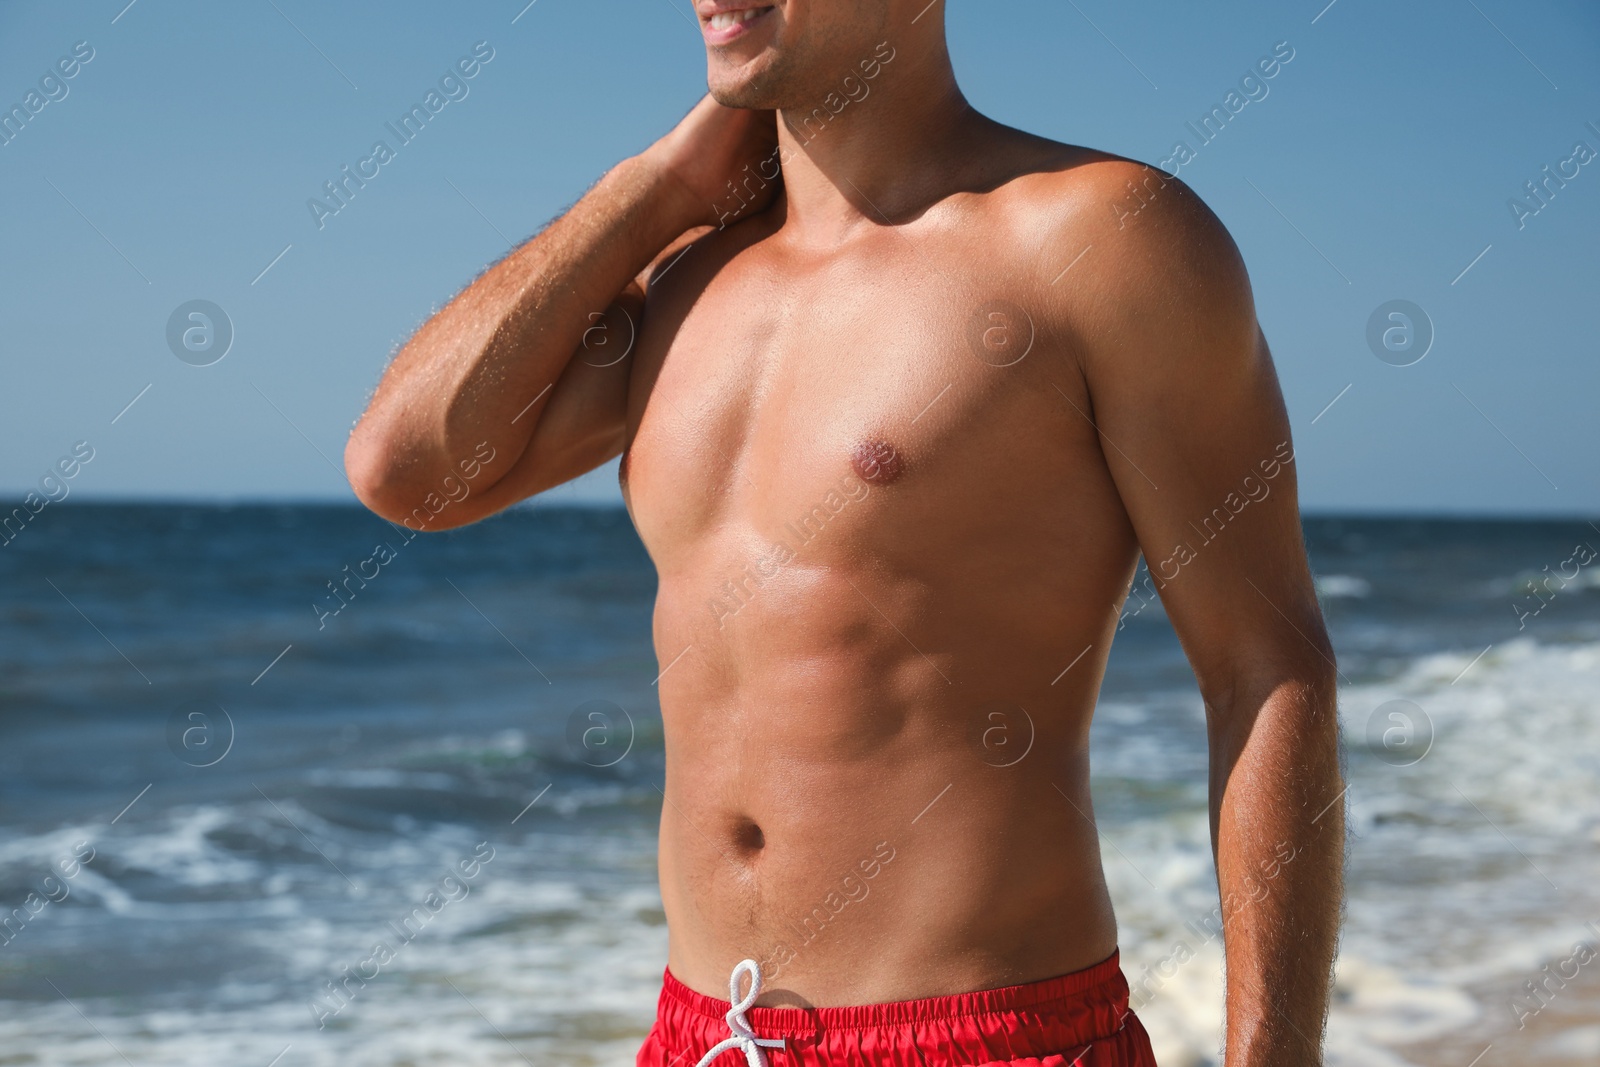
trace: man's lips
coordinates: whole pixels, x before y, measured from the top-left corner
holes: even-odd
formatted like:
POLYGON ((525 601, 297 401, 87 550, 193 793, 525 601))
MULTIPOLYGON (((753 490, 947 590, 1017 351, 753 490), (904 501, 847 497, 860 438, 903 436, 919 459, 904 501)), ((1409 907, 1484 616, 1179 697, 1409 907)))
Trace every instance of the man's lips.
POLYGON ((762 25, 774 9, 774 5, 750 4, 736 6, 732 4, 717 4, 709 11, 702 9, 700 16, 704 38, 709 45, 722 45, 738 40, 762 25))

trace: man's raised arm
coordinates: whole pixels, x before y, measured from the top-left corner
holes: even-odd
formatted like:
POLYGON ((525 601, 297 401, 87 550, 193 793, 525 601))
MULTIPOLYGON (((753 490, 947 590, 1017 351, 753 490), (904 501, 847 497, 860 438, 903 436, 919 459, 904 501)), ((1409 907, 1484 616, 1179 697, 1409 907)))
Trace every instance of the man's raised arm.
POLYGON ((664 139, 612 169, 570 210, 477 279, 419 329, 389 366, 346 447, 345 466, 355 493, 370 509, 391 520, 403 522, 432 495, 438 499, 469 470, 475 471, 472 494, 439 515, 432 528, 441 529, 469 523, 582 473, 616 455, 622 447, 631 359, 588 362, 574 357, 601 313, 621 325, 623 312, 639 327, 647 271, 691 229, 717 221, 716 202, 726 198, 725 181, 776 143, 772 114, 724 108, 707 97, 664 139))
POLYGON ((1336 714, 1336 670, 1302 543, 1289 424, 1268 350, 1257 324, 1248 278, 1234 244, 1211 212, 1176 179, 1160 184, 1133 164, 1107 166, 1104 200, 1125 201, 1127 179, 1146 190, 1143 209, 1107 224, 1075 279, 1070 327, 1077 339, 1078 364, 1107 460, 1156 586, 1199 682, 1208 720, 1212 835, 1221 897, 1227 969, 1227 1046, 1228 1067, 1292 1067, 1319 1064, 1341 905, 1344 842, 1336 714))

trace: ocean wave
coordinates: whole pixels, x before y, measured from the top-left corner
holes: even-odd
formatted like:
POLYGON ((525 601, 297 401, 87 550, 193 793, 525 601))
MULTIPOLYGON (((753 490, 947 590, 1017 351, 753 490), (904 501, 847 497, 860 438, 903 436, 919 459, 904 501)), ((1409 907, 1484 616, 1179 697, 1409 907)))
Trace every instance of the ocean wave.
MULTIPOLYGON (((1557 644, 1519 638, 1487 648, 1420 656, 1388 682, 1340 687, 1339 698, 1348 762, 1349 898, 1328 1047, 1329 1064, 1405 1064, 1400 1047, 1471 1026, 1482 1012, 1471 991, 1482 983, 1528 977, 1593 933, 1572 917, 1600 912, 1600 856, 1592 846, 1600 837, 1600 723, 1595 696, 1600 690, 1600 642, 1557 644), (1385 748, 1384 731, 1400 728, 1388 718, 1394 701, 1411 719, 1410 752, 1385 748)), ((1203 921, 1217 903, 1204 800, 1195 796, 1189 808, 1114 824, 1105 815, 1128 807, 1100 804, 1099 794, 1124 788, 1120 779, 1096 781, 1103 833, 1116 845, 1105 856, 1130 984, 1150 991, 1146 1020, 1162 1063, 1209 1063, 1222 1031, 1222 946, 1203 921), (1188 961, 1168 978, 1160 965, 1181 956, 1188 961)))
POLYGON ((1367 579, 1349 575, 1336 574, 1316 576, 1314 580, 1317 596, 1325 598, 1349 598, 1364 599, 1371 593, 1371 584, 1367 579))

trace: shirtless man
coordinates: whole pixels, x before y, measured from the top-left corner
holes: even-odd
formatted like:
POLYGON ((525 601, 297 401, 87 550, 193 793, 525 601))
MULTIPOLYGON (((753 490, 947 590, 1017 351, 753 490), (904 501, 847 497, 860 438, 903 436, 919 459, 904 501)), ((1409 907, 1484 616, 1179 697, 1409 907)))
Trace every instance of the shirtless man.
POLYGON ((621 455, 623 497, 660 576, 654 623, 666 752, 659 877, 671 938, 660 1016, 638 1062, 681 1067, 741 1054, 755 1064, 1150 1064, 1149 1039, 1128 1006, 1089 789, 1088 733, 1102 671, 1141 552, 1190 661, 1205 701, 1211 750, 1211 818, 1227 957, 1226 1060, 1231 1067, 1319 1064, 1341 896, 1342 831, 1333 662, 1301 542, 1287 418, 1239 254, 1217 219, 1180 182, 1133 162, 1024 134, 974 112, 954 82, 938 0, 697 0, 712 93, 658 143, 613 168, 571 210, 483 275, 419 330, 389 368, 345 452, 354 490, 378 514, 403 523, 488 443, 499 457, 429 529, 473 522, 621 455))

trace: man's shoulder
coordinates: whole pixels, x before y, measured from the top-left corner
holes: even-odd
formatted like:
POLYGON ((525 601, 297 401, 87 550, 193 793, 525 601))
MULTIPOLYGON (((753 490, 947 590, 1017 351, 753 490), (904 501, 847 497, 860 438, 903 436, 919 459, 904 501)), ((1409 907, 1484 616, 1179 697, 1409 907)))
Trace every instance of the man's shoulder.
POLYGON ((1017 250, 1016 266, 1054 297, 1049 302, 1075 318, 1092 309, 1093 316, 1119 320, 1131 315, 1209 314, 1254 319, 1248 276, 1238 249, 1222 222, 1193 189, 1175 176, 1149 164, 1115 154, 1024 136, 1013 162, 992 187, 979 193, 974 209, 1001 242, 1017 250))
POLYGON ((1228 338, 1233 348, 1252 343, 1257 329, 1253 296, 1242 256, 1220 219, 1186 183, 1154 166, 1110 153, 1035 139, 1024 143, 1014 172, 985 192, 973 208, 996 236, 996 244, 1011 247, 1006 269, 1039 324, 1071 339, 1075 351, 1108 367, 1132 365, 1125 355, 1131 345, 1152 352, 1168 347, 1166 339, 1189 338, 1180 348, 1192 354, 1198 337, 1228 338))
POLYGON ((1238 264, 1238 250, 1223 224, 1194 190, 1177 177, 1145 162, 1107 152, 1031 137, 1017 153, 1004 179, 982 194, 986 212, 1019 237, 1030 235, 1034 244, 1058 242, 1065 247, 1077 241, 1075 251, 1093 244, 1130 266, 1159 259, 1173 272, 1202 267, 1214 272, 1238 264))

